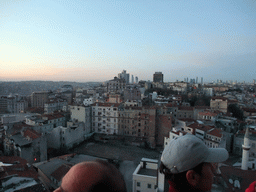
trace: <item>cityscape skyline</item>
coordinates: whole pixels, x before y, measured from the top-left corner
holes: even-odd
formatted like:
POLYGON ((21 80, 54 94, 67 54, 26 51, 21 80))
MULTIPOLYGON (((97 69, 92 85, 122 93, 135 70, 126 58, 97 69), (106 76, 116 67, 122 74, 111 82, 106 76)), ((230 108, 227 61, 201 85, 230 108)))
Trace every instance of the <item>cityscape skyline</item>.
POLYGON ((136 77, 140 80, 153 80, 153 73, 160 71, 164 73, 164 82, 183 81, 184 78, 190 78, 203 77, 204 82, 211 82, 220 79, 224 81, 253 82, 256 66, 256 39, 255 35, 256 25, 255 1, 238 1, 234 2, 226 1, 199 1, 193 2, 187 1, 181 2, 173 1, 86 1, 36 1, 4 1, 0 3, 2 20, 1 24, 0 81, 27 81, 32 80, 53 81, 100 82, 109 80, 125 69, 132 76, 136 77))

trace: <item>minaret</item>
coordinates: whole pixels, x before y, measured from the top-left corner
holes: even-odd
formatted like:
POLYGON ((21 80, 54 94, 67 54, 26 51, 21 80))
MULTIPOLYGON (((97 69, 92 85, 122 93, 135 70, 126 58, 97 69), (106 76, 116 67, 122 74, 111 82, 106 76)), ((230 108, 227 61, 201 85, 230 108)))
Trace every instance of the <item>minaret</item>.
POLYGON ((242 164, 241 169, 244 170, 248 170, 249 153, 250 147, 249 131, 249 129, 247 126, 244 138, 244 144, 242 146, 243 150, 242 159, 242 164))

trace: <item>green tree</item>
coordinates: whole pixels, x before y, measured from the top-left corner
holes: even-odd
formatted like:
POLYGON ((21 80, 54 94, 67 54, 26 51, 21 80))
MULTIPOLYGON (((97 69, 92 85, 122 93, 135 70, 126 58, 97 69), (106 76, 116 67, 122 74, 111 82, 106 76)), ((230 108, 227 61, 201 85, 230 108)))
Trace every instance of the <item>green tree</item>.
POLYGON ((240 120, 243 120, 244 118, 243 111, 235 104, 231 104, 228 106, 228 110, 231 114, 232 112, 232 116, 240 120))

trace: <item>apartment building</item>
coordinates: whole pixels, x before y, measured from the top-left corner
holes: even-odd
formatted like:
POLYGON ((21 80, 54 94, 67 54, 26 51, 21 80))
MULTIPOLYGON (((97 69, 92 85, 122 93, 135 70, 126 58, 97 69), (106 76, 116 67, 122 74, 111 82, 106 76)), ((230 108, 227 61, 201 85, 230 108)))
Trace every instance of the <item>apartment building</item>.
POLYGON ((205 111, 203 112, 199 112, 198 115, 198 120, 208 121, 212 121, 213 122, 217 119, 218 115, 218 113, 213 112, 209 111, 205 111))
POLYGON ((210 108, 213 110, 217 110, 222 112, 227 113, 228 104, 228 100, 227 98, 218 96, 219 97, 212 97, 210 101, 210 108))
POLYGON ((120 104, 116 103, 96 103, 92 105, 92 131, 94 131, 96 133, 115 134, 119 134, 118 125, 118 117, 119 119, 118 110, 120 104))
POLYGON ((215 128, 210 130, 206 133, 206 135, 204 139, 205 144, 210 148, 217 148, 221 147, 222 148, 226 148, 226 143, 223 136, 222 131, 223 130, 215 128))
POLYGON ((44 104, 48 102, 48 98, 49 92, 43 91, 41 92, 33 92, 31 95, 31 107, 44 107, 44 104))
POLYGON ((185 106, 180 106, 178 107, 177 116, 175 117, 180 118, 194 118, 194 109, 193 107, 185 106))
POLYGON ((26 116, 26 124, 32 126, 33 128, 33 130, 35 130, 41 133, 47 133, 48 131, 52 131, 52 129, 57 127, 60 126, 65 126, 66 124, 66 119, 62 114, 58 113, 53 113, 53 114, 35 115, 30 115, 26 116))
POLYGON ((156 108, 147 106, 143 106, 145 107, 120 107, 119 114, 118 128, 119 132, 120 135, 131 136, 143 138, 147 140, 150 145, 150 146, 154 148, 156 144, 156 108))
POLYGON ((172 128, 173 121, 172 114, 171 114, 167 112, 169 110, 165 107, 159 107, 157 108, 156 121, 156 145, 161 146, 164 144, 164 138, 167 137, 172 128))
POLYGON ((108 81, 107 84, 107 92, 123 93, 122 92, 124 91, 126 83, 125 79, 121 78, 114 77, 114 79, 108 81))
POLYGON ((134 86, 126 86, 125 90, 124 91, 124 101, 133 100, 137 100, 135 101, 141 100, 141 96, 140 89, 138 87, 134 86))
POLYGON ((86 124, 84 125, 87 126, 91 131, 91 108, 90 106, 76 105, 70 105, 69 108, 70 108, 71 118, 72 121, 82 122, 86 124))
POLYGON ((53 100, 48 102, 44 104, 44 112, 45 114, 49 114, 59 110, 62 110, 63 108, 64 106, 64 108, 68 106, 68 105, 67 101, 60 99, 56 99, 58 100, 53 100))
POLYGON ((7 109, 8 113, 21 113, 25 112, 25 111, 28 107, 28 102, 26 100, 16 97, 8 97, 7 100, 7 109))

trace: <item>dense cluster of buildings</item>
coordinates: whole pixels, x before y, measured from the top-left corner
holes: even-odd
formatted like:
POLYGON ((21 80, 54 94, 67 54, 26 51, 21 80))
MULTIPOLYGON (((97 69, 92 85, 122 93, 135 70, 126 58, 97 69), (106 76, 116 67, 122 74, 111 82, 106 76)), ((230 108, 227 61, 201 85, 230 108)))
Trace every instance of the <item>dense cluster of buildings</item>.
MULTIPOLYGON (((56 160, 57 164, 56 169, 46 168, 54 172, 43 172, 44 163, 39 163, 49 160, 48 154, 53 150, 61 150, 73 148, 89 138, 94 134, 99 134, 103 136, 113 135, 123 138, 133 138, 131 145, 146 146, 155 149, 164 148, 172 139, 187 134, 193 134, 202 139, 209 148, 225 147, 232 154, 243 155, 245 134, 250 141, 246 143, 248 151, 248 160, 255 158, 247 164, 247 169, 255 169, 256 145, 256 121, 255 92, 247 91, 256 85, 234 84, 227 84, 220 82, 216 84, 203 84, 203 78, 199 84, 198 78, 194 81, 188 81, 165 83, 162 72, 156 72, 153 76, 153 82, 145 81, 138 81, 138 77, 131 78, 125 70, 111 80, 93 88, 86 89, 65 85, 54 91, 41 91, 33 92, 30 96, 22 97, 18 95, 0 96, 1 129, 0 133, 2 155, 25 159, 28 164, 22 169, 26 169, 34 163, 42 176, 48 178, 50 183, 45 190, 57 188, 61 179, 59 167, 67 171, 74 163, 84 160, 63 163, 61 159, 56 160), (235 105, 243 114, 244 119, 237 119, 229 110, 229 105, 235 105), (169 90, 168 94, 161 95, 157 90, 169 90), (201 98, 204 96, 208 98, 208 106, 201 98), (194 97, 198 99, 192 106, 191 102, 194 97)), ((155 179, 163 176, 157 176, 157 164, 156 160, 143 159, 134 176, 135 180, 140 179, 140 173, 149 173, 153 177, 152 182, 146 185, 134 181, 134 191, 142 191, 141 187, 154 191, 164 185, 156 183, 155 179), (148 166, 153 170, 147 171, 148 166)), ((34 185, 40 187, 39 181, 35 180, 34 185)), ((67 159, 72 158, 67 155, 67 159)), ((31 181, 35 178, 31 177, 31 181)))

